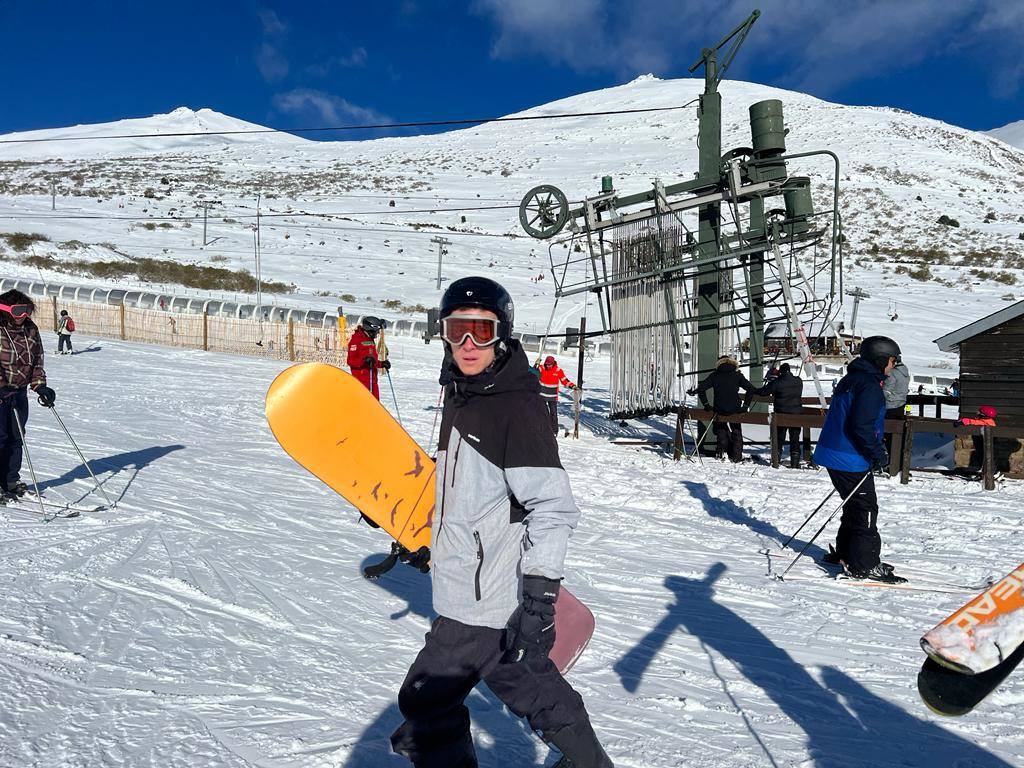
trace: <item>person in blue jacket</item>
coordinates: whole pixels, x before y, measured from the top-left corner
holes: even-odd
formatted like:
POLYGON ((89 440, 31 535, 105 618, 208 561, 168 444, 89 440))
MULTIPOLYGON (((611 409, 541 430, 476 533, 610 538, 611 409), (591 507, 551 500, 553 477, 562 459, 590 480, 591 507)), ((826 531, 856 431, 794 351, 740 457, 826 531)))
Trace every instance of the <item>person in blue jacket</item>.
POLYGON ((897 342, 886 336, 871 336, 862 342, 859 357, 849 364, 847 373, 836 386, 814 455, 814 462, 826 468, 837 493, 844 499, 842 517, 834 548, 825 558, 827 562, 841 563, 851 577, 899 584, 907 580, 894 574, 892 565, 881 561, 881 540, 877 528, 878 505, 872 472, 885 471, 890 461, 883 442, 885 406, 882 384, 899 359, 901 352, 897 342))

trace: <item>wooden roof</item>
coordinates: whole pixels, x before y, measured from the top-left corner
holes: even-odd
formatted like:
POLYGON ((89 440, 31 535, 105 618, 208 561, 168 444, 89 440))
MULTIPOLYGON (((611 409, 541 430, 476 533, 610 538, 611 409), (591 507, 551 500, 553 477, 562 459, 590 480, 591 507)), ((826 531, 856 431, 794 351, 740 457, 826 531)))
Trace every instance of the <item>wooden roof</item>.
POLYGON ((962 342, 1024 315, 1024 300, 1022 300, 939 338, 934 341, 943 352, 954 351, 962 342))

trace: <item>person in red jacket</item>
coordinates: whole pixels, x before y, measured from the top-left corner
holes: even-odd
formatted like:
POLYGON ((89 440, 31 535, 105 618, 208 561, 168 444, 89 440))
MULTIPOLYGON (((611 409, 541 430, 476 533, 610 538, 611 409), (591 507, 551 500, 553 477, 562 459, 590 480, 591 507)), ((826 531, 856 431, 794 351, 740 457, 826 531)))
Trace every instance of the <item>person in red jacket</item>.
POLYGON ((997 415, 997 409, 992 406, 987 405, 983 405, 978 408, 977 416, 973 417, 963 417, 958 420, 958 423, 967 426, 996 426, 995 419, 997 415))
MULTIPOLYGON (((995 407, 988 405, 980 405, 975 417, 961 417, 956 423, 967 426, 996 427, 995 419, 998 414, 995 407)), ((979 435, 972 435, 973 450, 970 459, 970 466, 980 468, 984 466, 984 439, 979 435)))
POLYGON ((550 417, 553 433, 557 436, 559 430, 558 423, 557 409, 560 386, 565 386, 573 390, 577 386, 567 378, 564 372, 558 365, 555 357, 550 355, 545 358, 543 365, 539 370, 541 389, 541 396, 544 400, 550 417))
POLYGON ((375 339, 381 329, 385 327, 385 321, 375 317, 365 316, 361 321, 352 335, 349 345, 347 361, 352 373, 373 395, 376 399, 380 399, 378 379, 378 369, 390 370, 391 364, 389 360, 379 360, 375 339))

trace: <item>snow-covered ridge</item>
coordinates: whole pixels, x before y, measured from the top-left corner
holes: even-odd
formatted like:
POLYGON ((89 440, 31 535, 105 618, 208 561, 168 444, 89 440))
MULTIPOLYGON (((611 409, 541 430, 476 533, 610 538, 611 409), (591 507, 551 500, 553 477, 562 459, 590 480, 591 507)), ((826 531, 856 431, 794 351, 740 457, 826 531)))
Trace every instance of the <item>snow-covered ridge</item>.
MULTIPOLYGON (((326 310, 389 312, 385 302, 429 306, 436 302, 437 249, 430 238, 442 233, 451 240, 442 270, 444 281, 476 271, 501 277, 517 298, 517 316, 530 332, 544 331, 553 300, 548 244, 523 236, 515 208, 525 192, 539 183, 556 184, 573 200, 598 192, 602 175, 610 174, 623 194, 644 189, 656 178, 668 183, 692 178, 697 167, 695 100, 703 88, 703 79, 660 80, 644 76, 627 84, 570 97, 522 111, 521 115, 689 106, 662 112, 485 124, 436 135, 339 142, 309 141, 281 133, 0 145, 0 217, 0 257, 5 271, 38 278, 38 269, 18 261, 29 254, 4 247, 3 233, 32 232, 51 238, 33 245, 35 254, 61 262, 111 259, 110 243, 123 255, 253 270, 253 224, 260 195, 262 277, 299 286, 295 300, 326 310), (207 247, 203 245, 199 203, 204 200, 221 201, 209 211, 207 247), (50 219, 50 179, 57 180, 56 214, 101 218, 50 219)), ((1019 299, 1024 281, 1024 152, 988 135, 890 108, 845 106, 783 89, 736 81, 723 82, 723 149, 750 145, 749 105, 773 97, 784 101, 789 152, 829 148, 841 157, 841 202, 847 241, 845 287, 861 286, 872 295, 859 310, 858 330, 900 336, 922 364, 937 359, 932 339, 1000 308, 1003 299, 1019 299), (942 216, 960 226, 939 225, 942 216)), ((151 118, 20 134, 40 138, 92 134, 234 130, 259 127, 209 110, 180 110, 151 118)), ((810 176, 819 208, 828 207, 832 169, 827 161, 792 162, 790 173, 810 176)), ((560 304, 553 327, 573 326, 584 311, 598 315, 582 298, 560 304)), ((58 268, 42 276, 67 280, 58 268)))
POLYGON ((1019 149, 1024 149, 1024 120, 1019 120, 998 128, 984 132, 1019 149))
POLYGON ((161 134, 238 132, 243 131, 267 131, 265 127, 219 113, 206 107, 196 110, 181 106, 166 114, 101 123, 12 133, 0 136, 0 140, 8 142, 28 142, 23 144, 12 143, 0 145, 0 159, 29 159, 94 157, 169 151, 180 149, 207 149, 226 146, 236 142, 249 143, 292 145, 306 141, 290 134, 272 133, 176 137, 160 137, 161 134), (120 139, 99 137, 134 136, 139 134, 153 136, 145 138, 120 139), (72 138, 89 140, 59 141, 72 138))

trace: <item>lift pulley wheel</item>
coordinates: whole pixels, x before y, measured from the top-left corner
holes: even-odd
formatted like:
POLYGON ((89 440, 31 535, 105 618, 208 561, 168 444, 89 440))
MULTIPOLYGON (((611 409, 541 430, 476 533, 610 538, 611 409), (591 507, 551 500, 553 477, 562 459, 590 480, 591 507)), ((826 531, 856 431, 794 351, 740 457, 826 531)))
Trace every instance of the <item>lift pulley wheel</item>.
POLYGON ((551 185, 541 185, 530 190, 522 199, 519 209, 520 222, 525 231, 534 238, 545 239, 552 237, 560 232, 568 220, 569 210, 568 200, 562 191, 551 185))

